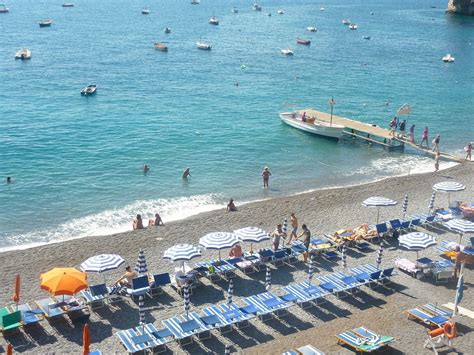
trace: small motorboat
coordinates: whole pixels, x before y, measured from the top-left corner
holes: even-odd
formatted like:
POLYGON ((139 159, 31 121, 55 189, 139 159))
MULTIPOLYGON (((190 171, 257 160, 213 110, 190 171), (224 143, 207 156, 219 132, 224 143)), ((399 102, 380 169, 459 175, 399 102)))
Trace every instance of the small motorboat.
POLYGON ((219 21, 214 15, 209 19, 209 23, 213 25, 219 25, 219 21))
POLYGON ((146 6, 144 9, 143 8, 141 13, 144 15, 149 15, 150 13, 150 11, 148 7, 146 6))
POLYGON ((62 7, 67 8, 74 7, 74 3, 66 3, 62 4, 62 7))
POLYGON ((154 43, 154 48, 159 51, 166 52, 168 51, 168 46, 161 42, 158 42, 154 43))
POLYGON ((351 24, 350 20, 346 19, 343 19, 342 22, 343 25, 347 25, 347 26, 351 24))
POLYGON ((193 5, 197 5, 200 4, 200 0, 191 0, 191 4, 193 5))
POLYGON ((164 33, 168 34, 171 33, 171 29, 169 27, 165 27, 164 32, 164 33))
POLYGON ((26 60, 31 59, 31 51, 27 48, 22 48, 22 49, 16 52, 15 57, 16 60, 20 59, 21 60, 26 60))
POLYGON ((323 8, 322 6, 319 10, 321 11, 319 12, 324 12, 325 10, 324 6, 323 8))
POLYGON ((256 11, 262 11, 262 7, 257 3, 254 3, 252 7, 253 10, 256 11))
POLYGON ((288 49, 281 49, 281 53, 286 56, 293 56, 294 54, 294 52, 290 49, 286 48, 288 49))
POLYGON ((277 11, 278 14, 283 15, 284 14, 284 10, 281 9, 277 11))
POLYGON ((442 58, 442 60, 443 62, 452 63, 456 60, 455 59, 451 54, 448 54, 442 58))
POLYGON ((207 42, 200 39, 196 44, 197 48, 203 50, 211 50, 212 47, 210 43, 207 42))
POLYGON ((1 4, 0 5, 0 13, 7 13, 9 12, 9 8, 7 7, 5 6, 7 5, 1 4))
POLYGON ((371 36, 363 36, 363 39, 368 40, 372 39, 371 38, 371 36))
POLYGON ((310 32, 316 32, 317 31, 316 27, 310 27, 312 26, 306 28, 306 30, 310 32))
POLYGON ((97 89, 97 85, 89 85, 85 87, 81 90, 81 95, 86 96, 90 96, 95 94, 97 89))
POLYGON ((352 22, 349 26, 349 29, 352 30, 357 30, 358 28, 357 24, 352 24, 352 22))
POLYGON ((52 24, 52 20, 43 20, 39 22, 39 26, 42 27, 50 27, 52 24))
POLYGON ((297 38, 296 42, 298 43, 296 44, 309 45, 311 44, 311 41, 309 39, 297 38))
POLYGON ((238 13, 238 9, 235 7, 233 7, 232 12, 233 13, 238 13))
POLYGON ((273 15, 271 13, 267 13, 267 16, 270 17, 273 15))
POLYGON ((295 128, 317 135, 329 138, 335 139, 339 139, 342 135, 345 127, 341 125, 327 122, 319 119, 316 117, 308 117, 304 112, 302 115, 300 111, 295 111, 291 112, 284 112, 280 113, 280 117, 283 122, 295 128))

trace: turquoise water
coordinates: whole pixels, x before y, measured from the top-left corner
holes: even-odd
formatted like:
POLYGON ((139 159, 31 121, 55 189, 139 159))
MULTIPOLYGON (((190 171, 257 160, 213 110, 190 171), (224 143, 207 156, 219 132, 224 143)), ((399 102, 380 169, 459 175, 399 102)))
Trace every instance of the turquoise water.
POLYGON ((433 161, 415 154, 403 154, 355 143, 337 143, 309 135, 280 123, 278 111, 311 106, 328 112, 328 98, 335 96, 335 113, 386 126, 398 107, 408 101, 414 109, 408 120, 417 124, 417 138, 423 125, 428 125, 432 133, 442 133, 442 149, 459 153, 467 141, 474 140, 472 117, 474 82, 474 18, 445 16, 445 1, 345 1, 262 1, 262 13, 251 11, 251 2, 203 0, 197 7, 186 1, 137 2, 77 0, 75 8, 61 8, 61 1, 9 0, 10 14, 0 15, 0 177, 13 176, 14 184, 0 184, 0 249, 131 229, 131 219, 137 212, 147 217, 159 210, 165 222, 222 206, 232 196, 238 203, 324 187, 339 186, 432 169, 433 161), (261 189, 260 171, 267 164, 272 172, 269 191, 261 189), (29 62, 13 61, 14 53, 24 46, 33 51, 29 62), (80 97, 79 89, 92 82, 99 86, 96 97, 80 97), (202 37, 214 45, 211 52, 197 50, 194 43, 202 37), (168 54, 153 50, 154 41, 168 41, 168 54), (180 175, 185 167, 191 167, 192 179, 184 184, 180 175), (360 27, 352 32, 340 22, 347 17, 360 27), (296 45, 295 39, 300 36, 312 39, 310 47, 296 45), (54 20, 51 28, 39 28, 38 21, 49 17, 54 20), (457 60, 447 65, 439 59, 450 52, 457 60), (293 48, 295 57, 282 57, 280 48, 293 48), (221 24, 215 27, 206 22, 215 13, 221 24), (149 16, 140 15, 145 4, 152 10, 149 16), (144 162, 152 168, 146 176, 141 172, 144 162), (307 26, 317 26, 317 33, 305 32, 307 26), (163 27, 171 27, 171 34, 163 34, 163 27), (233 6, 239 7, 239 14, 230 13, 233 6), (279 8, 286 10, 284 15, 276 14, 279 8))

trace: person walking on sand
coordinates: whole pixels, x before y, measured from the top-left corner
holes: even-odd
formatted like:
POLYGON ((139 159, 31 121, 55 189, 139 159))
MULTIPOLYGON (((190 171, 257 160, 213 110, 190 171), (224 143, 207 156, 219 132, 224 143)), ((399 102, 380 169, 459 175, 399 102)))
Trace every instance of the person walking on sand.
POLYGON ((439 152, 440 135, 441 134, 439 134, 433 139, 432 143, 433 143, 432 151, 437 151, 439 152))
POLYGON ((420 143, 420 147, 424 146, 423 145, 423 141, 424 143, 425 141, 427 148, 429 148, 428 137, 428 127, 425 127, 423 131, 422 139, 420 143))
POLYGON ((190 168, 188 166, 183 173, 182 177, 184 180, 188 180, 186 179, 191 176, 190 172, 190 168))
POLYGON ((472 142, 469 142, 464 149, 465 149, 466 153, 466 155, 465 159, 471 161, 472 147, 472 142))
POLYGON ((303 252, 304 263, 305 262, 306 264, 309 255, 310 241, 311 237, 311 233, 307 227, 306 224, 303 224, 302 227, 302 233, 296 238, 298 239, 302 237, 303 240, 302 241, 305 248, 305 252, 303 252))
POLYGON ((269 179, 271 175, 271 172, 270 172, 268 167, 264 167, 264 169, 261 174, 263 178, 263 186, 264 188, 268 188, 269 186, 269 179))
POLYGON ((290 217, 290 221, 292 228, 292 232, 291 230, 290 237, 288 243, 290 244, 293 238, 297 239, 298 220, 294 213, 291 213, 290 217))
POLYGON ((414 139, 415 135, 414 133, 415 129, 415 124, 413 124, 410 128, 410 143, 415 143, 414 139))
POLYGON ((439 171, 440 154, 440 153, 438 150, 435 155, 435 171, 434 171, 435 173, 439 171))

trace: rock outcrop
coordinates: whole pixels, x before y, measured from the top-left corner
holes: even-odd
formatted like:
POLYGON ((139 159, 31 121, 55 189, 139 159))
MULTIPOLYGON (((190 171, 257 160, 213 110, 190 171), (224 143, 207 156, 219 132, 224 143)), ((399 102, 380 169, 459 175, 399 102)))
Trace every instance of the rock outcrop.
POLYGON ((446 11, 448 13, 465 15, 474 16, 474 0, 448 0, 448 7, 446 11))

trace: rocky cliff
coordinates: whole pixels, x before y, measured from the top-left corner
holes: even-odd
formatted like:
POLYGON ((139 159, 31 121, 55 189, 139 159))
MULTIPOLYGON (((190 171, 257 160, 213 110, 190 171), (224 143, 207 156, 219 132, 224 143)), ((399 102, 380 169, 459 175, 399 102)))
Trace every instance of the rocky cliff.
POLYGON ((474 0, 448 0, 448 7, 446 11, 453 14, 458 14, 474 16, 474 0))

